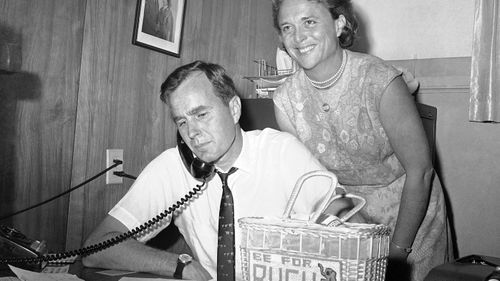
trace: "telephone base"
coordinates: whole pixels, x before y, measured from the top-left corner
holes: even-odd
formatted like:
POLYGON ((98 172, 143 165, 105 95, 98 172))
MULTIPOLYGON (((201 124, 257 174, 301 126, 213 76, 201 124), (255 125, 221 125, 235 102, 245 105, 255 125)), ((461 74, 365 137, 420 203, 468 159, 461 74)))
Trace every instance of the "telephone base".
MULTIPOLYGON (((11 238, 0 234, 0 270, 8 270, 8 264, 1 261, 5 259, 22 258, 32 258, 37 257, 40 255, 33 250, 18 243, 11 238)), ((43 269, 42 262, 32 263, 21 262, 19 263, 10 263, 14 266, 24 269, 34 271, 40 271, 43 269)))

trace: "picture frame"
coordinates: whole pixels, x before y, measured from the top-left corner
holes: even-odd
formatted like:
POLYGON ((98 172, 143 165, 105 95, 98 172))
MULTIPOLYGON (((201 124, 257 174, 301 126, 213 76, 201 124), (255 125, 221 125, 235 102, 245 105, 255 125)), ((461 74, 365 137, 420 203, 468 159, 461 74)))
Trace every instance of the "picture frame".
POLYGON ((174 56, 180 58, 180 52, 185 11, 186 0, 138 0, 137 3, 132 44, 136 45, 174 56))

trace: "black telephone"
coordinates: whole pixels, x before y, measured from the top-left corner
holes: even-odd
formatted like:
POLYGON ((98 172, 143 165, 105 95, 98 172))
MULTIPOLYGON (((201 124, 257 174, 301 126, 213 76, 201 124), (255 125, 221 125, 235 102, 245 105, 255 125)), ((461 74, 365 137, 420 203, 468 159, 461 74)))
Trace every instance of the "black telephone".
MULTIPOLYGON (((27 238, 24 234, 14 228, 9 227, 4 225, 0 225, 0 256, 24 257, 36 258, 48 253, 47 252, 45 241, 40 241, 27 238)), ((24 264, 20 266, 26 269, 38 271, 43 268, 43 262, 35 262, 37 263, 24 264)), ((0 264, 0 269, 4 269, 2 264, 0 264)))
POLYGON ((215 167, 213 163, 209 163, 205 162, 198 158, 194 156, 192 152, 188 146, 177 131, 177 143, 180 155, 183 162, 185 166, 192 176, 196 179, 201 181, 210 180, 215 173, 215 167))
POLYGON ((95 253, 115 245, 121 242, 137 235, 163 219, 190 200, 195 194, 199 192, 206 183, 212 178, 215 173, 215 168, 214 164, 205 162, 194 156, 190 149, 177 131, 177 142, 180 155, 185 166, 193 177, 203 183, 195 186, 191 191, 166 210, 142 225, 134 229, 106 241, 79 249, 62 253, 48 254, 44 242, 29 239, 16 229, 0 225, 0 269, 7 264, 12 264, 26 269, 38 271, 42 270, 48 262, 55 261, 78 255, 85 256, 95 253))

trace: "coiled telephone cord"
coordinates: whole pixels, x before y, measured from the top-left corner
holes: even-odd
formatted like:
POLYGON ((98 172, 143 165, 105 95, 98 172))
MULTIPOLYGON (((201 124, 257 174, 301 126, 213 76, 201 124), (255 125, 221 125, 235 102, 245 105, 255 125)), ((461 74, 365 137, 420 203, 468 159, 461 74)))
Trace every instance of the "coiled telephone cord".
POLYGON ((24 257, 8 258, 0 257, 0 264, 38 263, 39 262, 51 262, 75 256, 86 256, 98 252, 122 242, 148 229, 171 214, 182 206, 198 193, 206 183, 207 179, 204 178, 202 184, 198 185, 186 194, 170 207, 150 220, 132 230, 102 242, 79 249, 55 254, 49 254, 37 257, 24 257))

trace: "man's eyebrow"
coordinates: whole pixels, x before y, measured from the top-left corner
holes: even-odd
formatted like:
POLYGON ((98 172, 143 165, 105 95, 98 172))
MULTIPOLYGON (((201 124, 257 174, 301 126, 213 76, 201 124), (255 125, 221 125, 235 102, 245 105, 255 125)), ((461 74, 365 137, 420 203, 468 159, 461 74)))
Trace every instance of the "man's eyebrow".
MULTIPOLYGON (((187 113, 188 116, 192 116, 197 114, 204 110, 212 108, 211 106, 198 106, 189 111, 187 113)), ((182 116, 173 116, 173 121, 176 122, 185 118, 182 116)))
POLYGON ((183 117, 177 116, 172 116, 172 118, 174 122, 175 123, 179 123, 177 122, 183 119, 183 117))
POLYGON ((195 115, 202 111, 212 108, 211 106, 201 105, 203 106, 198 106, 189 111, 188 112, 187 114, 191 116, 194 115, 195 115))

